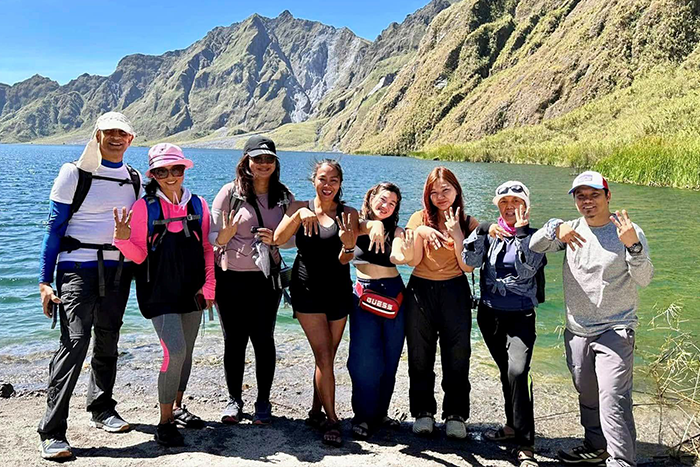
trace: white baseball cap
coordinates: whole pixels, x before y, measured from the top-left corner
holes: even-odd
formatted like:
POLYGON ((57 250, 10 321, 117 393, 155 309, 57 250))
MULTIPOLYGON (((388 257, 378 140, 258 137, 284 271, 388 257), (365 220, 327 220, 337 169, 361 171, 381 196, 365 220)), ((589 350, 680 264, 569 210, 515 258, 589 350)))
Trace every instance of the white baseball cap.
POLYGON ((581 186, 588 186, 597 189, 604 189, 609 191, 608 181, 598 172, 594 171, 585 171, 578 175, 574 180, 572 184, 572 188, 569 190, 568 194, 573 194, 576 189, 581 186))

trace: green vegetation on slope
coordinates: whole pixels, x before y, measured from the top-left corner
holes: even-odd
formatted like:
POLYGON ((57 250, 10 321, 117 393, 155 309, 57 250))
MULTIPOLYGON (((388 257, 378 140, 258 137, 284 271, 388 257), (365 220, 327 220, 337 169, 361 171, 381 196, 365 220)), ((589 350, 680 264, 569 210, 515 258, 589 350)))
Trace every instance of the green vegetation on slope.
POLYGON ((463 144, 433 146, 414 154, 422 157, 446 160, 529 163, 568 166, 580 168, 595 167, 613 180, 632 183, 700 189, 700 73, 687 67, 675 70, 658 69, 633 82, 631 86, 594 101, 563 116, 534 125, 508 129, 491 136, 463 144))

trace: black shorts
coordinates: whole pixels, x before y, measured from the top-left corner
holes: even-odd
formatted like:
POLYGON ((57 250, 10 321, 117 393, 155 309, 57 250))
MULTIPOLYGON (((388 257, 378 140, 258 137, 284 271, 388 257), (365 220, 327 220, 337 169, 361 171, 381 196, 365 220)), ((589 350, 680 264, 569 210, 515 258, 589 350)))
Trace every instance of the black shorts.
POLYGON ((292 306, 294 313, 319 314, 325 314, 328 321, 335 321, 347 317, 355 305, 351 279, 348 277, 348 281, 342 281, 342 285, 337 284, 330 284, 326 286, 319 284, 310 285, 310 281, 302 281, 297 278, 293 278, 290 287, 292 306))

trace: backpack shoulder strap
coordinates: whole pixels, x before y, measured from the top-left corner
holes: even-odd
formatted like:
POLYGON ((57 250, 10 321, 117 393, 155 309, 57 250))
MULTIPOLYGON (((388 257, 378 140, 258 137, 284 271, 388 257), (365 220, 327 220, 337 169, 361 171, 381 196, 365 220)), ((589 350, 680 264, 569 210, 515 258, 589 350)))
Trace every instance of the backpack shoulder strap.
POLYGON ((128 171, 135 194, 135 199, 139 200, 139 196, 141 187, 141 179, 137 170, 127 164, 125 164, 128 171))
POLYGON ((162 219, 163 215, 159 199, 155 194, 148 194, 144 196, 146 203, 147 211, 148 217, 147 215, 148 238, 149 243, 153 241, 154 234, 159 233, 167 227, 164 225, 155 225, 154 221, 162 219))
POLYGON ((92 173, 79 168, 75 165, 78 171, 78 180, 71 205, 70 216, 77 212, 83 203, 90 189, 92 182, 92 173))

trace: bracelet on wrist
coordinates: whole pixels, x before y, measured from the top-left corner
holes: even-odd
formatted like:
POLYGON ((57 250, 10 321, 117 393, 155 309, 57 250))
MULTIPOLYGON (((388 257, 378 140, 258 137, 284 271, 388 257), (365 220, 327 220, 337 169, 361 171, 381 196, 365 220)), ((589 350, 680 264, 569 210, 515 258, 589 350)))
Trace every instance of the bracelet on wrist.
POLYGON ((343 253, 348 254, 354 254, 354 252, 355 246, 350 247, 350 248, 343 246, 343 253))

